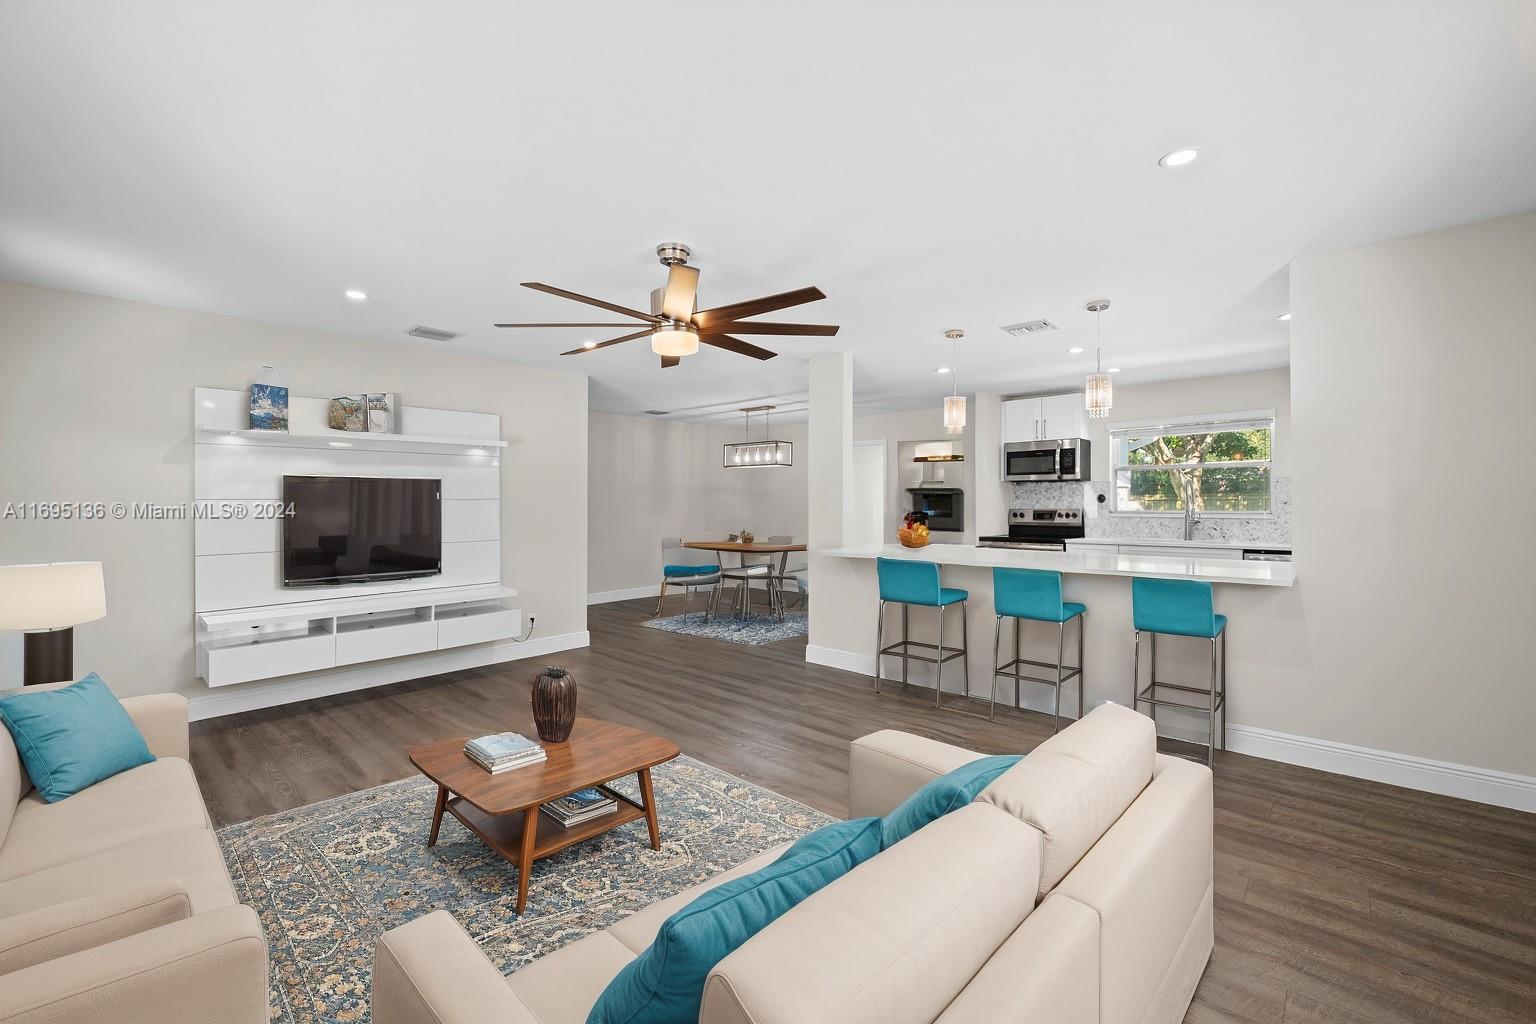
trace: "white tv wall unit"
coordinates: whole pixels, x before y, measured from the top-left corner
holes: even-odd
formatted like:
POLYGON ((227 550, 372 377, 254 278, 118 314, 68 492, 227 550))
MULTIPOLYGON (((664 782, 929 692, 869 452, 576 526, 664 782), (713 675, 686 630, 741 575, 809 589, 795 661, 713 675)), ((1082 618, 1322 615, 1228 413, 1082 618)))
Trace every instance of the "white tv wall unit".
POLYGON ((512 601, 518 591, 501 583, 500 522, 500 419, 498 415, 405 406, 397 411, 398 434, 334 431, 325 424, 328 399, 290 396, 290 432, 247 430, 248 394, 242 389, 194 389, 195 501, 225 509, 242 503, 253 511, 244 517, 223 515, 194 519, 196 664, 199 675, 211 688, 276 679, 288 684, 253 707, 357 687, 356 665, 379 669, 371 686, 431 674, 451 668, 429 654, 482 645, 481 665, 520 656, 502 643, 520 635, 522 615, 512 601), (421 579, 329 587, 283 588, 281 570, 281 519, 256 519, 255 507, 280 502, 284 475, 315 475, 438 478, 441 482, 443 550, 442 574, 421 579))

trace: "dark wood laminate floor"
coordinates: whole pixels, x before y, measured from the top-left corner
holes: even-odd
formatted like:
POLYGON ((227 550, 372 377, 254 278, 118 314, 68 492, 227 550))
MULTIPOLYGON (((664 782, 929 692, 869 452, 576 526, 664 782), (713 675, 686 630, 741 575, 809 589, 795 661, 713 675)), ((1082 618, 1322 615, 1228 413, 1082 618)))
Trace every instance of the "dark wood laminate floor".
MULTIPOLYGON (((1186 1021, 1268 1024, 1373 1024, 1404 1021, 1452 1024, 1529 1024, 1536 1019, 1536 816, 1341 777, 1235 754, 1220 754, 1216 780, 1216 949, 1186 1021)), ((1044 716, 1021 716, 994 723, 936 711, 920 695, 872 697, 865 678, 804 663, 804 640, 747 648, 641 628, 652 602, 635 601, 591 608, 592 648, 556 656, 579 677, 581 713, 636 725, 669 736, 692 756, 838 816, 845 814, 847 741, 879 728, 899 728, 989 752, 1027 751, 1050 733, 1044 716)), ((195 724, 192 759, 216 822, 235 822, 411 775, 403 747, 444 734, 530 728, 527 684, 541 662, 518 662, 195 724)))

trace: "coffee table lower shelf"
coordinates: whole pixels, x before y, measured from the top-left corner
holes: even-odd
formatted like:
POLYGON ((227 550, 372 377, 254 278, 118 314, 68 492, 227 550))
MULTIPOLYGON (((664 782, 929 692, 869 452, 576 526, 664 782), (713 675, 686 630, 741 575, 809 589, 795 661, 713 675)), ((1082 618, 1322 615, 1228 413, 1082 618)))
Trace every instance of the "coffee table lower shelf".
POLYGON ((564 827, 535 808, 530 812, 523 811, 502 815, 490 815, 457 796, 446 801, 444 808, 494 850, 513 864, 520 864, 525 824, 531 812, 536 822, 536 834, 532 852, 532 860, 543 859, 577 843, 646 817, 645 807, 606 787, 597 787, 618 802, 614 811, 570 827, 564 827))

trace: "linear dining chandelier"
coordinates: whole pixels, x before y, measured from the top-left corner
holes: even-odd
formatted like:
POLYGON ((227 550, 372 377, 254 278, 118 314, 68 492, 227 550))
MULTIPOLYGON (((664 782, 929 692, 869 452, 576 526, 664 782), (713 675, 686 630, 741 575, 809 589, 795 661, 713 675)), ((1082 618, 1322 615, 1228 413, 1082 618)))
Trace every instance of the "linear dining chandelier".
POLYGON ((792 442, 771 439, 770 413, 777 407, 771 404, 741 408, 746 418, 746 441, 726 443, 723 447, 723 464, 725 468, 748 468, 792 465, 792 442), (764 413, 764 438, 760 441, 752 441, 752 415, 758 412, 764 413))

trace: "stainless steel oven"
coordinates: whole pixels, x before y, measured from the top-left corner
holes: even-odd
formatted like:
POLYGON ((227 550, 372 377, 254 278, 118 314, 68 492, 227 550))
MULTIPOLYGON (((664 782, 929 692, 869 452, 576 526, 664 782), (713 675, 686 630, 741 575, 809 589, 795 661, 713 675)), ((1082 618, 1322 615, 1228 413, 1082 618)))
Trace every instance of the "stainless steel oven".
POLYGON ((962 489, 927 487, 909 489, 912 499, 912 511, 923 515, 930 531, 964 531, 964 493, 962 489))
POLYGON ((1091 445, 1087 439, 1062 439, 1060 440, 1016 442, 1003 445, 1003 479, 1007 481, 1065 481, 1091 479, 1091 445))

